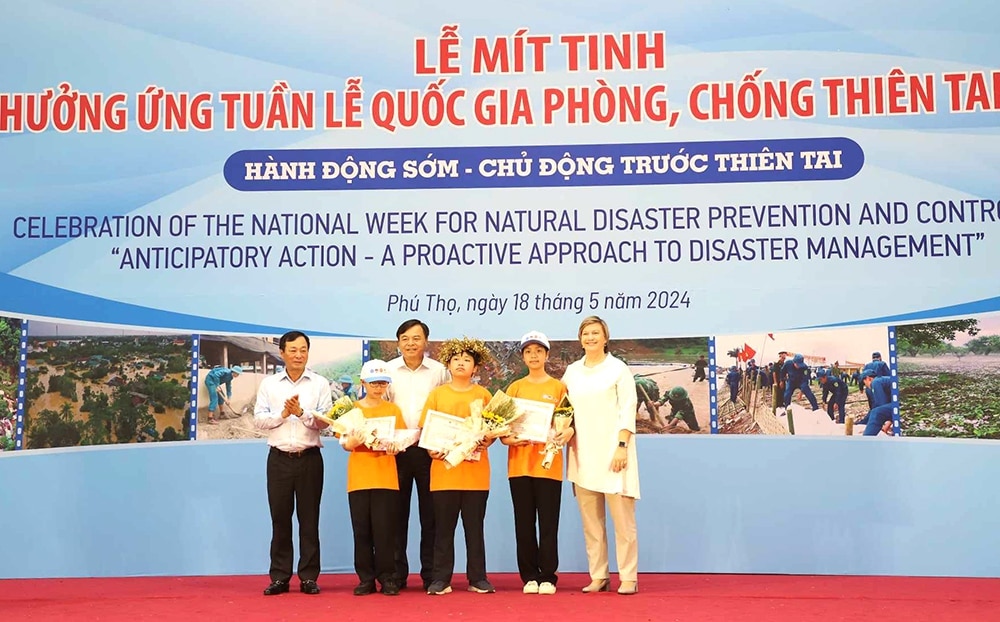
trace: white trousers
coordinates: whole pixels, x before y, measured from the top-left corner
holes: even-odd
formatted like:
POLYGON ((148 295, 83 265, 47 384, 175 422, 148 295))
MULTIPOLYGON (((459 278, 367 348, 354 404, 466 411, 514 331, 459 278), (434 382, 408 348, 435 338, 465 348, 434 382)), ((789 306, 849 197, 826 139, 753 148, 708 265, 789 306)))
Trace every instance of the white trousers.
POLYGON ((606 524, 606 508, 610 512, 615 535, 616 557, 620 581, 637 581, 638 553, 635 513, 635 498, 614 494, 609 494, 587 490, 579 486, 575 486, 576 496, 581 515, 589 567, 589 573, 592 580, 609 579, 608 543, 606 524))

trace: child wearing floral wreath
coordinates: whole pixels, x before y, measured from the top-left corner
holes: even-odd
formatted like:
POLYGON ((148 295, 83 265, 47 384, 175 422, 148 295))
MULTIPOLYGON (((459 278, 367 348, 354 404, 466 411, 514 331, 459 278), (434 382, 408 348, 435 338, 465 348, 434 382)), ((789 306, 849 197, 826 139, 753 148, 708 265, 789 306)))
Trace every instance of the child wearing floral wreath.
MULTIPOLYGON (((490 482, 490 471, 488 455, 485 449, 493 440, 483 441, 479 460, 462 462, 450 469, 445 466, 445 453, 429 452, 433 459, 430 474, 430 488, 435 516, 435 530, 432 581, 426 592, 431 595, 450 594, 454 565, 455 534, 459 515, 462 519, 466 542, 468 590, 477 593, 492 593, 496 590, 487 579, 486 568, 484 523, 490 482)), ((491 358, 484 343, 476 339, 464 338, 445 341, 440 351, 439 360, 447 366, 452 381, 432 390, 425 403, 420 424, 423 429, 428 411, 432 410, 467 419, 471 415, 470 405, 478 400, 484 405, 490 401, 491 395, 487 389, 474 383, 473 378, 482 364, 491 358)))

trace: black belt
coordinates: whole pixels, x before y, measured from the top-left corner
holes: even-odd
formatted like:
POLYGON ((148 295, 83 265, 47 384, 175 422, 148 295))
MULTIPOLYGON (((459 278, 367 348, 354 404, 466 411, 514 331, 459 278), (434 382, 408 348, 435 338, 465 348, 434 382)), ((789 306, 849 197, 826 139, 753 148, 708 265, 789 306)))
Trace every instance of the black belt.
POLYGON ((271 452, 276 453, 289 458, 301 458, 312 453, 318 453, 321 449, 315 446, 307 448, 303 450, 290 452, 281 450, 273 446, 270 449, 271 452))

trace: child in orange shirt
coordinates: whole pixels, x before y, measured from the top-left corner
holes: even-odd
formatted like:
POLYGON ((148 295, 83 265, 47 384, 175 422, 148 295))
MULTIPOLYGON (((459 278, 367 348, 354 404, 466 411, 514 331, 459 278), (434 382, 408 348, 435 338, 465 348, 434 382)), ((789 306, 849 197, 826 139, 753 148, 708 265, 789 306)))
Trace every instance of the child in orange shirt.
MULTIPOLYGON (((484 522, 489 491, 490 473, 488 454, 485 450, 493 441, 483 442, 479 461, 465 461, 450 469, 446 469, 443 453, 431 452, 430 490, 435 514, 435 531, 432 581, 426 593, 433 595, 446 594, 452 592, 451 581, 454 570, 454 542, 458 519, 461 514, 466 543, 468 590, 479 593, 492 593, 496 590, 488 580, 486 574, 484 522)), ((489 352, 481 340, 464 338, 446 341, 441 348, 439 360, 446 365, 451 375, 451 382, 433 389, 426 400, 420 424, 423 428, 428 411, 432 410, 463 418, 470 416, 470 404, 478 400, 487 405, 491 398, 490 392, 472 381, 481 364, 489 359, 489 352)))
MULTIPOLYGON (((359 433, 342 437, 341 444, 350 454, 347 465, 347 490, 354 537, 354 566, 360 582, 353 592, 358 597, 376 592, 376 579, 380 583, 383 595, 394 596, 399 594, 400 589, 394 578, 395 565, 394 556, 396 537, 396 525, 399 500, 395 450, 375 451, 364 445, 359 433)), ((366 393, 365 397, 354 404, 369 418, 395 417, 395 429, 406 428, 400 409, 396 404, 386 401, 384 397, 391 379, 385 361, 372 360, 365 363, 361 372, 361 380, 366 393)))
MULTIPOLYGON (((511 436, 502 438, 502 442, 509 447, 508 460, 508 476, 514 512, 517 563, 525 594, 556 594, 558 558, 558 528, 560 511, 563 468, 562 452, 558 453, 549 469, 542 468, 544 443, 535 443, 511 436), (536 539, 536 518, 539 531, 536 539)), ((511 397, 550 403, 555 407, 568 391, 562 382, 548 375, 545 369, 550 347, 547 337, 536 331, 525 334, 521 339, 520 346, 523 360, 528 369, 528 375, 511 383, 506 392, 511 397)), ((564 444, 573 436, 574 430, 570 427, 556 437, 555 441, 564 444)))

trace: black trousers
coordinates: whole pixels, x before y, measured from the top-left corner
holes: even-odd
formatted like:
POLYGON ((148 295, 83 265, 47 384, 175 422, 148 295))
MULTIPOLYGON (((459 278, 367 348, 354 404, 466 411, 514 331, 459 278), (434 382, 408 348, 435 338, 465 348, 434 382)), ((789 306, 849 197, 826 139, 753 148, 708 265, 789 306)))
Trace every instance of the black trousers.
POLYGON ((435 522, 435 513, 430 491, 430 474, 431 458, 425 449, 416 446, 412 446, 396 456, 399 490, 399 507, 396 537, 395 570, 397 580, 401 585, 406 582, 409 572, 407 556, 407 548, 412 489, 416 486, 420 527, 419 557, 421 579, 426 584, 431 583, 434 554, 435 522))
POLYGON ((300 580, 317 580, 320 570, 319 515, 324 473, 323 459, 319 447, 305 451, 300 455, 284 453, 274 447, 269 451, 266 471, 268 500, 272 524, 272 538, 270 548, 270 577, 272 581, 277 580, 287 581, 291 578, 293 565, 292 514, 296 514, 299 526, 299 542, 300 556, 297 573, 300 580))
POLYGON ((558 531, 561 503, 561 481, 546 478, 523 476, 510 478, 509 483, 513 505, 517 563, 521 580, 525 583, 531 581, 557 583, 558 553, 558 531))
POLYGON ((399 492, 395 490, 381 489, 356 490, 347 494, 354 537, 354 564, 356 573, 362 583, 372 583, 377 579, 381 585, 394 580, 395 566, 395 551, 399 492))
POLYGON ((486 561, 484 523, 489 491, 447 490, 432 492, 435 515, 435 530, 433 568, 433 582, 441 581, 450 586, 454 570, 455 556, 455 535, 459 515, 461 515, 465 538, 467 562, 466 574, 470 584, 486 579, 486 561))

